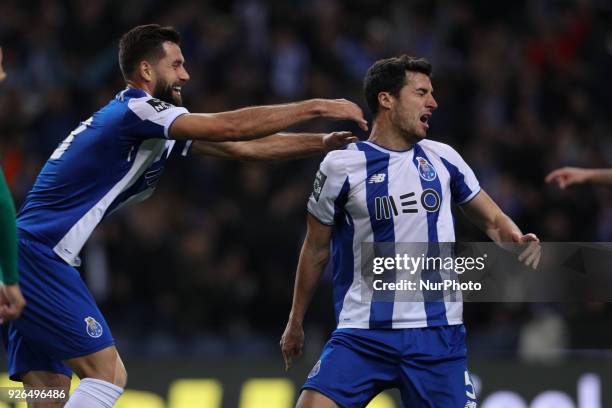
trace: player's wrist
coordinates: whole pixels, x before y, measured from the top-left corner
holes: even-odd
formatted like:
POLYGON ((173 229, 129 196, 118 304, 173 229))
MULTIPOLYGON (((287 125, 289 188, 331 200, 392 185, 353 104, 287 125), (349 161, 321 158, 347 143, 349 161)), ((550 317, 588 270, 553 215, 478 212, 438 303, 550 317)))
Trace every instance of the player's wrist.
POLYGON ((290 313, 288 321, 288 325, 298 326, 302 326, 303 322, 303 316, 301 316, 297 315, 292 312, 293 313, 290 313))
POLYGON ((609 178, 612 174, 605 169, 586 169, 584 173, 583 180, 584 183, 600 183, 605 181, 607 177, 609 178))
POLYGON ((316 99, 312 99, 304 101, 305 106, 309 116, 316 117, 325 117, 328 112, 328 107, 327 107, 324 99, 318 98, 314 98, 316 99))

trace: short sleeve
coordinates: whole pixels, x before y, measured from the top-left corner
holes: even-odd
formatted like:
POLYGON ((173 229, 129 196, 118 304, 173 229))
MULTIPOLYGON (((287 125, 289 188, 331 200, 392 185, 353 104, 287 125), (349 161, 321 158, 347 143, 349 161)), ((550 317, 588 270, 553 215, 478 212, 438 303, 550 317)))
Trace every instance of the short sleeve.
POLYGON ((128 102, 128 112, 125 119, 125 126, 129 133, 134 135, 143 139, 156 138, 169 138, 169 130, 174 120, 181 115, 189 113, 187 109, 175 106, 169 103, 147 96, 148 97, 130 99, 128 102))
POLYGON ((450 185, 452 197, 454 202, 459 205, 466 203, 476 196, 481 189, 479 182, 473 171, 456 150, 449 146, 441 159, 450 174, 450 185))
POLYGON ((333 151, 328 154, 322 162, 315 176, 312 193, 309 199, 307 208, 309 213, 322 223, 326 225, 333 225, 336 205, 339 198, 343 194, 347 194, 349 186, 348 179, 341 153, 343 151, 333 151))

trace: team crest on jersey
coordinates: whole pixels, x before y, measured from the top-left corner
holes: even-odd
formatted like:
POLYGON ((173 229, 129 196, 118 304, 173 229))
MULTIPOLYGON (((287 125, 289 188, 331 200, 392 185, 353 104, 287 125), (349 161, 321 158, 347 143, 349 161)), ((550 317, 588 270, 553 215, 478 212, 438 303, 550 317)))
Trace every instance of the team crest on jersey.
POLYGON ((424 158, 419 156, 415 159, 419 162, 418 168, 419 174, 421 178, 427 181, 433 181, 437 176, 436 172, 433 166, 424 158))
POLYGON ((316 376, 319 373, 321 364, 321 360, 318 360, 317 362, 308 375, 307 378, 309 378, 309 379, 316 376))
POLYGON ((313 186, 313 197, 314 197, 316 201, 318 201, 324 185, 326 181, 327 177, 321 170, 318 170, 316 174, 313 186))
POLYGON ((84 319, 86 323, 86 330, 88 335, 93 338, 98 338, 102 335, 103 331, 102 327, 93 317, 89 316, 84 319))
POLYGON ((156 111, 156 112, 160 112, 164 110, 169 109, 173 106, 172 105, 166 102, 154 98, 146 101, 146 103, 147 103, 153 107, 156 111))

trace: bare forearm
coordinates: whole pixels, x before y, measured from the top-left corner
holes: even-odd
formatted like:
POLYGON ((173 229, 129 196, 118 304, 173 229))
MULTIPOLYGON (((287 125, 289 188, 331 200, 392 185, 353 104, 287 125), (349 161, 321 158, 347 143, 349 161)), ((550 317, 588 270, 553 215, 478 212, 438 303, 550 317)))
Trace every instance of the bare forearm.
POLYGON ((483 189, 469 202, 461 207, 471 221, 492 240, 498 243, 505 242, 513 242, 513 235, 518 234, 523 235, 518 227, 500 208, 483 189))
POLYGON ((251 140, 274 134, 301 122, 318 117, 356 121, 363 130, 368 130, 367 122, 363 117, 363 113, 357 105, 349 101, 342 99, 331 100, 327 99, 313 99, 300 102, 279 105, 261 106, 245 108, 233 111, 210 114, 187 114, 177 117, 170 129, 170 134, 173 139, 201 140, 215 142, 251 140))
POLYGON ((612 185, 612 169, 593 169, 588 172, 587 182, 594 184, 608 185, 612 185))
POLYGON ((513 236, 522 235, 520 228, 504 213, 500 212, 495 218, 493 222, 485 226, 484 231, 490 239, 497 243, 508 242, 513 242, 513 236))
POLYGON ((202 155, 210 155, 223 158, 250 161, 267 161, 291 159, 306 157, 315 154, 319 154, 325 152, 325 147, 323 141, 325 134, 313 133, 279 133, 255 140, 238 142, 211 142, 197 141, 193 143, 192 152, 202 155))
POLYGON ((234 111, 219 113, 215 115, 231 124, 235 131, 233 135, 229 135, 230 140, 246 140, 260 137, 276 133, 282 130, 304 121, 310 120, 323 114, 323 108, 322 103, 318 100, 310 100, 306 101, 286 104, 254 107, 245 108, 234 111))
POLYGON ((295 323, 302 324, 305 314, 310 303, 316 287, 322 273, 323 269, 329 258, 329 248, 314 248, 305 244, 302 249, 298 266, 294 291, 292 307, 289 320, 295 323))
POLYGON ((332 115, 328 111, 330 107, 330 102, 326 100, 314 99, 305 101, 287 104, 251 107, 225 112, 208 114, 198 113, 181 116, 175 121, 170 130, 172 138, 209 141, 214 142, 251 140, 273 134, 299 123, 318 117, 332 115))

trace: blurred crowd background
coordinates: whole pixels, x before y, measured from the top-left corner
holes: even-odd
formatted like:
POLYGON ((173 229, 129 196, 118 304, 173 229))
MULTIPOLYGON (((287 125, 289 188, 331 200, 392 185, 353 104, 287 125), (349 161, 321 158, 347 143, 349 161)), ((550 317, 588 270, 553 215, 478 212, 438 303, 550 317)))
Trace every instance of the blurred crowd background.
MULTIPOLYGON (((22 203, 44 161, 66 135, 124 87, 117 62, 117 45, 121 34, 136 25, 153 22, 176 27, 182 34, 182 47, 192 79, 183 90, 185 105, 191 112, 214 112, 255 105, 318 97, 351 99, 367 110, 361 91, 361 79, 375 60, 403 53, 426 57, 433 63, 435 95, 440 106, 431 120, 430 138, 452 144, 473 168, 485 189, 524 231, 536 233, 544 241, 612 241, 612 189, 581 187, 565 191, 543 184, 545 174, 558 166, 610 167, 612 146, 609 96, 612 92, 612 3, 606 0, 581 1, 525 0, 498 2, 435 0, 410 1, 342 0, 211 1, 107 0, 3 0, 0 4, 0 43, 3 47, 8 80, 0 86, 0 156, 17 205, 22 203)), ((305 228, 305 207, 320 156, 287 163, 241 163, 198 157, 171 159, 153 197, 106 220, 85 248, 83 274, 102 308, 124 355, 183 355, 206 356, 278 353, 278 342, 289 312, 296 263, 305 228)), ((485 303, 465 305, 471 354, 499 353, 531 359, 565 358, 565 350, 588 353, 612 350, 612 307, 608 304, 502 304, 485 303)), ((329 275, 327 271, 306 320, 307 350, 316 355, 334 325, 329 275)), ((326 131, 347 129, 366 139, 367 135, 350 123, 314 121, 292 130, 326 131)), ((458 240, 486 240, 458 214, 458 240)))

